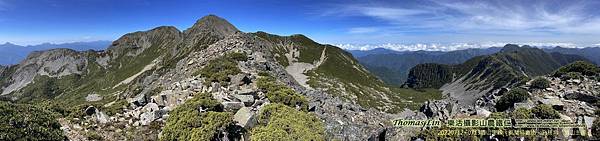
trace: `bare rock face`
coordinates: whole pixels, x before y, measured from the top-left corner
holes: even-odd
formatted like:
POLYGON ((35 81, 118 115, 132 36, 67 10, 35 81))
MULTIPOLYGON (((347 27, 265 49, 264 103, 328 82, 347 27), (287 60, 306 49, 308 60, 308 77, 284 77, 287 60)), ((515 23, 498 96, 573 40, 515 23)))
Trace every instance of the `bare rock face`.
POLYGON ((4 72, 7 68, 8 67, 4 66, 0 65, 0 74, 3 74, 4 72))
POLYGON ((82 70, 87 66, 87 60, 86 56, 82 53, 69 49, 54 49, 46 51, 38 51, 31 54, 23 61, 18 65, 16 70, 14 74, 10 78, 10 85, 6 86, 3 90, 2 95, 8 94, 12 92, 20 89, 24 87, 30 83, 34 80, 35 76, 42 75, 53 77, 58 77, 65 76, 73 74, 81 74, 86 70, 82 70))

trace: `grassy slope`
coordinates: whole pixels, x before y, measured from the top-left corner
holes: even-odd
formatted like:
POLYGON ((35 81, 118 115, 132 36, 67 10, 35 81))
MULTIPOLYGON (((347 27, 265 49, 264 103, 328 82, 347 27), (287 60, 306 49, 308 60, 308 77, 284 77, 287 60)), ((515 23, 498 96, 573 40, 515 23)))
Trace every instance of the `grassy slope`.
MULTIPOLYGON (((306 73, 310 79, 308 82, 311 87, 325 90, 330 94, 343 97, 347 99, 354 99, 362 106, 378 108, 390 112, 400 112, 404 108, 409 108, 416 109, 423 102, 427 100, 441 98, 441 94, 438 90, 430 89, 421 90, 405 89, 386 85, 380 80, 365 69, 358 62, 351 54, 335 46, 319 44, 302 35, 280 36, 270 34, 259 31, 256 35, 275 44, 291 44, 299 50, 300 54, 298 58, 298 62, 313 63, 319 61, 325 47, 325 51, 327 59, 317 68, 306 73), (390 99, 387 101, 377 93, 382 93, 390 99), (385 105, 393 105, 389 107, 384 108, 385 105)), ((288 51, 277 46, 273 52, 282 56, 288 51)), ((286 61, 277 61, 282 65, 286 66, 290 63, 286 61)))

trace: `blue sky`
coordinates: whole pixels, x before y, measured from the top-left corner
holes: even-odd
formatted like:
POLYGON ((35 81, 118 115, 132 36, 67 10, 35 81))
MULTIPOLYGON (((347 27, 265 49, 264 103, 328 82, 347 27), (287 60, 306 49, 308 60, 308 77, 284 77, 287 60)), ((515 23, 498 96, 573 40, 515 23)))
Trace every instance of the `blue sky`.
POLYGON ((515 42, 564 42, 589 45, 600 43, 600 9, 600 1, 570 0, 547 0, 539 1, 531 0, 515 1, 511 0, 481 1, 468 0, 462 1, 438 0, 392 1, 342 0, 337 1, 329 0, 318 1, 296 0, 291 1, 273 0, 260 1, 256 0, 242 0, 238 1, 222 0, 0 0, 0 42, 10 42, 22 45, 38 44, 46 42, 57 43, 82 41, 113 40, 128 32, 146 30, 163 25, 171 25, 183 30, 189 27, 198 19, 207 14, 215 14, 228 20, 242 31, 248 32, 263 31, 281 35, 304 34, 322 43, 341 44, 422 43, 446 43, 515 42))

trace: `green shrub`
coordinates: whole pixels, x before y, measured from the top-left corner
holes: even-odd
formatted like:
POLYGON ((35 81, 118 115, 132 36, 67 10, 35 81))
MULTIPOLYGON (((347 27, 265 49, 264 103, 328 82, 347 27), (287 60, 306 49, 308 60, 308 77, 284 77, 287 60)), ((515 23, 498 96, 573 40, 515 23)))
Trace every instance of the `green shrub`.
POLYGON ((299 94, 292 89, 287 87, 287 86, 280 84, 276 82, 275 78, 268 76, 266 77, 262 77, 258 79, 257 84, 258 88, 266 91, 266 97, 272 102, 277 103, 281 103, 287 105, 291 107, 299 106, 302 110, 307 110, 308 108, 308 102, 305 97, 299 94))
POLYGON ((229 126, 233 124, 232 113, 226 112, 222 112, 223 110, 219 102, 215 100, 208 94, 202 93, 187 101, 170 112, 170 116, 163 130, 162 135, 160 140, 164 141, 179 140, 186 140, 197 141, 212 140, 229 126), (199 112, 200 107, 208 112, 199 112))
POLYGON ((502 111, 506 110, 514 105, 514 103, 521 102, 528 99, 529 97, 529 95, 527 91, 521 88, 513 88, 505 95, 501 97, 498 101, 495 106, 498 111, 502 111))
POLYGON ((579 79, 583 78, 582 74, 578 72, 567 72, 567 73, 559 77, 563 80, 575 79, 579 79))
POLYGON ((118 100, 110 106, 108 107, 102 107, 106 114, 109 115, 113 115, 117 113, 122 113, 124 109, 123 107, 129 107, 130 105, 130 103, 125 100, 118 100))
POLYGON ((556 71, 555 71, 553 75, 556 77, 559 77, 564 75, 570 72, 577 72, 583 75, 588 76, 593 76, 599 73, 600 73, 600 68, 597 66, 591 63, 583 61, 576 61, 576 62, 569 64, 560 68, 556 71))
POLYGON ((531 110, 524 108, 517 108, 516 110, 512 112, 512 117, 516 119, 528 119, 533 118, 533 112, 532 114, 531 110))
POLYGON ((231 78, 230 79, 229 75, 235 75, 241 72, 237 65, 238 65, 238 61, 246 61, 247 59, 246 54, 244 53, 231 53, 227 54, 222 57, 212 60, 209 61, 207 65, 203 68, 195 72, 194 75, 201 75, 201 76, 206 78, 205 82, 206 86, 212 82, 218 82, 224 85, 228 82, 229 82, 231 78))
POLYGON ((90 131, 86 132, 87 139, 90 140, 103 140, 103 137, 96 132, 94 131, 90 131))
POLYGON ((238 52, 232 52, 234 53, 229 53, 225 55, 227 59, 228 58, 236 61, 247 61, 248 57, 247 59, 247 54, 238 52))
POLYGON ((541 77, 539 77, 535 79, 531 82, 531 87, 533 88, 540 89, 544 89, 550 87, 550 81, 545 78, 541 77))
POLYGON ((313 114, 295 110, 295 109, 282 104, 273 103, 265 106, 259 113, 258 118, 260 126, 254 128, 251 132, 251 140, 255 140, 259 141, 266 140, 289 140, 320 141, 325 140, 324 137, 325 134, 324 125, 319 118, 314 115, 313 114))
POLYGON ((61 126, 56 120, 57 114, 45 109, 45 108, 37 106, 22 104, 14 104, 0 101, 0 113, 2 114, 0 117, 0 140, 66 140, 66 138, 63 134, 63 132, 60 128, 61 126))
POLYGON ((488 118, 493 119, 505 119, 509 117, 506 113, 502 112, 493 112, 493 114, 492 112, 488 118))
POLYGON ((559 119, 560 117, 559 113, 550 106, 545 104, 542 104, 538 105, 531 110, 535 117, 543 119, 559 119))

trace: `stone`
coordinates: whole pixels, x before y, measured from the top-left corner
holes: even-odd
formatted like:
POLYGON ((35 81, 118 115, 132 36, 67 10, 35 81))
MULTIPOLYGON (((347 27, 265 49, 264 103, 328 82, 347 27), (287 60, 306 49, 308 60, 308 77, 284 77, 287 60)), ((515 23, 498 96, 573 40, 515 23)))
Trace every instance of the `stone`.
POLYGON ((186 64, 191 65, 195 63, 195 61, 193 60, 191 60, 186 64))
POLYGON ((224 107, 224 109, 231 110, 237 110, 243 107, 244 107, 244 103, 242 102, 222 102, 222 104, 224 107))
POLYGON ((528 100, 524 102, 520 102, 513 104, 513 107, 516 109, 521 108, 530 109, 534 107, 535 106, 534 103, 529 100, 528 100))
POLYGON ((247 107, 243 107, 236 112, 233 119, 236 123, 236 125, 238 125, 244 128, 249 129, 253 127, 257 124, 257 121, 255 117, 255 112, 252 111, 251 108, 247 107))
POLYGON ((147 103, 146 96, 145 94, 138 94, 136 97, 132 98, 129 102, 139 107, 142 106, 143 106, 147 103))
POLYGON ((571 92, 573 93, 568 93, 565 95, 565 99, 575 100, 584 101, 588 103, 594 103, 600 100, 600 97, 595 96, 587 94, 580 92, 571 92))
POLYGON ((588 127, 588 133, 593 133, 591 132, 591 128, 592 126, 594 121, 598 119, 597 118, 586 116, 583 118, 585 124, 586 124, 587 129, 588 127))
POLYGON ((254 104, 254 96, 250 95, 235 95, 233 96, 239 100, 245 104, 243 105, 250 106, 253 104, 254 104))
POLYGON ((104 124, 109 122, 109 116, 102 112, 96 109, 95 118, 98 123, 100 123, 104 124))
POLYGON ((238 90, 235 91, 236 94, 241 95, 256 95, 257 93, 257 91, 256 90, 244 87, 242 89, 238 90))
POLYGON ((91 102, 98 101, 102 100, 102 97, 100 95, 96 94, 90 94, 88 95, 87 95, 85 99, 87 100, 85 101, 91 102))
POLYGON ((149 103, 142 109, 143 113, 140 116, 140 124, 143 125, 148 125, 153 121, 160 117, 161 115, 161 111, 160 113, 159 108, 157 104, 155 103, 149 103))
POLYGON ((489 111, 485 109, 481 108, 477 108, 476 112, 478 116, 485 117, 489 117, 492 112, 489 111))
POLYGON ((215 82, 214 81, 211 85, 212 89, 211 90, 212 93, 219 92, 219 91, 221 87, 219 83, 215 82))
POLYGON ((539 103, 542 104, 546 104, 552 106, 553 109, 561 111, 564 109, 564 103, 558 98, 548 98, 550 99, 545 99, 539 100, 539 103))

